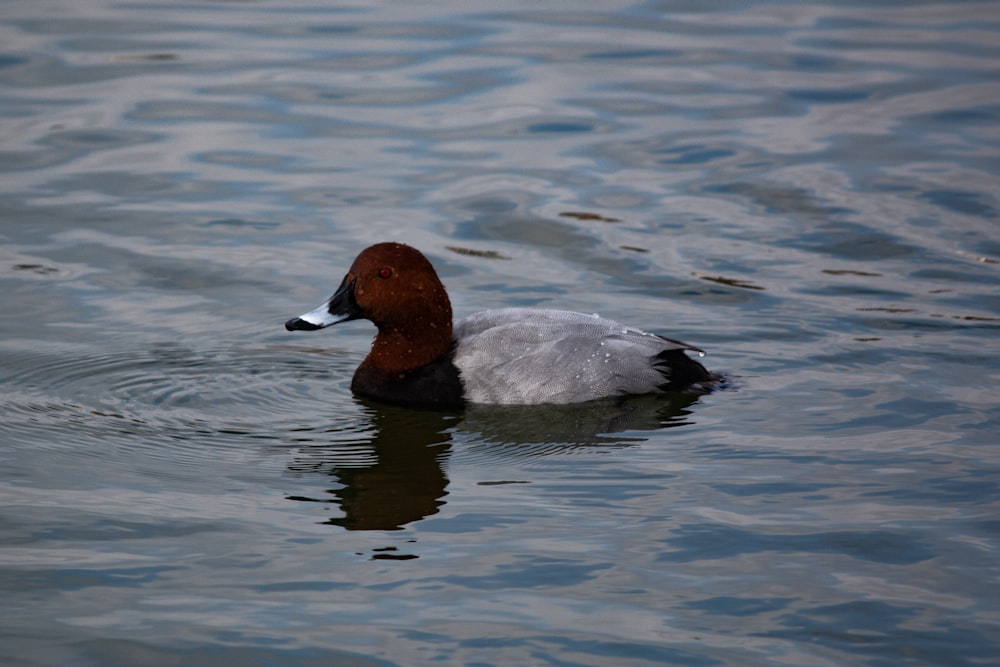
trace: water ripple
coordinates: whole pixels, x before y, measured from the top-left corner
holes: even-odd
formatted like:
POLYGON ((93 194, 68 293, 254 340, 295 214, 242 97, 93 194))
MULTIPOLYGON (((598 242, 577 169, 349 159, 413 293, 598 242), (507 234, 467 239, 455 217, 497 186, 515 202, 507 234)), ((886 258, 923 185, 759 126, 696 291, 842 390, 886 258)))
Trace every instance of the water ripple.
MULTIPOLYGON (((143 350, 117 345, 98 351, 73 349, 57 354, 50 351, 4 351, 0 365, 0 382, 19 389, 5 394, 1 406, 7 418, 0 430, 13 441, 36 441, 42 432, 51 431, 54 436, 42 439, 43 445, 68 456, 108 457, 107 449, 79 447, 79 442, 96 441, 115 448, 123 447, 153 452, 157 460, 170 459, 171 466, 196 466, 201 459, 216 456, 212 449, 242 447, 249 441, 278 445, 306 440, 308 433, 329 433, 336 423, 329 411, 328 389, 351 375, 338 368, 337 360, 315 350, 282 346, 263 347, 225 346, 198 350, 176 344, 161 344, 143 350)), ((352 440, 363 439, 348 415, 352 440)))

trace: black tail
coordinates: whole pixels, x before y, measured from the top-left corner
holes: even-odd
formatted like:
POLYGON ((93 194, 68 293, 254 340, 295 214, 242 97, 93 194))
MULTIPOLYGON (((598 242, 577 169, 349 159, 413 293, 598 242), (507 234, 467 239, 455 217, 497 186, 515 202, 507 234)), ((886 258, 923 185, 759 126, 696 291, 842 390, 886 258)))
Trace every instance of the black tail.
POLYGON ((691 391, 695 393, 708 393, 713 389, 718 377, 710 372, 700 363, 692 359, 682 350, 675 349, 661 352, 657 355, 654 364, 664 376, 665 382, 658 387, 662 390, 676 392, 691 391))

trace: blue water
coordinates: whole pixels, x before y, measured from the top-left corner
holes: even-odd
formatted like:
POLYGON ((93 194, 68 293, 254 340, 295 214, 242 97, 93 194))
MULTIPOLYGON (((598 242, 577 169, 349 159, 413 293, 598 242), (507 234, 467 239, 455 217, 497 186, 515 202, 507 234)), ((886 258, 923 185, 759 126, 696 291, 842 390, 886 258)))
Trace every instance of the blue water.
POLYGON ((1000 657, 1000 40, 1000 2, 413 3, 143 2, 45 0, 0 5, 0 516, 0 662, 6 665, 809 665, 987 665, 1000 657), (695 400, 644 398, 576 407, 478 408, 454 415, 386 407, 352 396, 349 377, 368 349, 373 327, 358 321, 313 334, 289 334, 281 324, 328 297, 360 249, 386 239, 421 247, 439 269, 459 316, 492 306, 546 306, 594 312, 704 347, 707 366, 728 376, 729 389, 695 400))

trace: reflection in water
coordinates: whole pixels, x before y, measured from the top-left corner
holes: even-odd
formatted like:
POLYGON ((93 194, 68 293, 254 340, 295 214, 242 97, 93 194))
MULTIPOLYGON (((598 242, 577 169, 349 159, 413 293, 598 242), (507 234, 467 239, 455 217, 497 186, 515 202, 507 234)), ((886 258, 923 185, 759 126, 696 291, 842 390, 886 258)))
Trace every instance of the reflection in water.
POLYGON ((578 447, 627 444, 645 441, 643 437, 615 435, 628 431, 652 431, 667 427, 680 426, 690 423, 684 418, 692 412, 688 408, 698 400, 698 396, 681 394, 609 398, 580 404, 557 405, 497 406, 480 405, 469 407, 458 429, 475 434, 476 439, 490 448, 517 446, 519 451, 526 455, 536 455, 578 447))
POLYGON ((340 440, 303 446, 294 462, 287 467, 292 471, 322 473, 336 478, 340 485, 327 491, 330 497, 287 496, 291 500, 338 504, 344 515, 324 522, 351 530, 394 530, 437 513, 444 502, 448 480, 442 466, 450 451, 453 430, 470 432, 494 454, 532 456, 551 454, 575 447, 620 446, 642 442, 646 438, 614 435, 627 431, 650 431, 687 424, 688 407, 698 400, 698 396, 674 395, 609 399, 574 405, 511 406, 471 406, 463 416, 364 403, 371 411, 371 432, 360 444, 357 437, 348 443, 340 440))
POLYGON ((288 496, 292 500, 335 503, 342 509, 344 516, 329 519, 326 523, 343 527, 349 530, 398 530, 407 524, 437 513, 446 493, 447 479, 442 464, 450 449, 450 428, 457 419, 453 416, 436 412, 409 410, 371 404, 371 433, 361 454, 356 442, 345 448, 343 442, 316 444, 303 448, 294 462, 287 467, 294 472, 317 472, 333 476, 342 485, 327 491, 333 498, 318 499, 301 496, 288 496))

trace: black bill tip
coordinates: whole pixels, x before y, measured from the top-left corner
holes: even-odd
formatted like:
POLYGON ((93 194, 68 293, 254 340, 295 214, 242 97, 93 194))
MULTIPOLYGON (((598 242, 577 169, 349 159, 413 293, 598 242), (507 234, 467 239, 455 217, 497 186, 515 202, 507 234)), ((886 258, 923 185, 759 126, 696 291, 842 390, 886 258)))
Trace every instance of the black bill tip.
POLYGON ((322 328, 322 327, 298 317, 288 320, 285 324, 286 330, 291 331, 301 330, 304 331, 313 331, 322 328))

